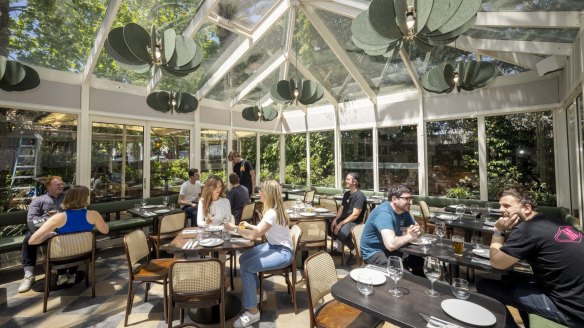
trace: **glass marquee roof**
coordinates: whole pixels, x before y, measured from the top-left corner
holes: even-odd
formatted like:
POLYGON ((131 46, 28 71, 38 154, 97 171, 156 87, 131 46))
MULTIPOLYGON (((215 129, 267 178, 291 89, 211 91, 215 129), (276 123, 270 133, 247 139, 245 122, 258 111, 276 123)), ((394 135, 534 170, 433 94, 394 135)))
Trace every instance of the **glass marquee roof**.
POLYGON ((435 48, 426 54, 412 43, 388 58, 381 56, 375 57, 353 51, 351 44, 351 25, 353 18, 368 7, 369 0, 331 0, 327 1, 291 0, 72 0, 53 1, 33 0, 12 0, 1 2, 8 6, 10 20, 3 23, 0 19, 0 53, 26 64, 79 74, 83 79, 98 78, 141 86, 150 90, 171 90, 192 93, 200 99, 206 98, 226 102, 230 107, 239 109, 258 103, 258 89, 263 106, 270 102, 268 94, 271 84, 279 80, 298 77, 315 80, 325 87, 325 97, 313 106, 332 104, 364 98, 375 100, 378 96, 419 89, 421 77, 438 64, 463 58, 490 61, 497 65, 500 75, 511 75, 535 69, 535 63, 549 56, 567 56, 580 29, 578 16, 584 9, 584 0, 483 0, 475 25, 452 44, 435 48), (109 30, 132 22, 138 23, 148 30, 154 24, 158 29, 173 28, 179 33, 193 37, 203 51, 203 61, 199 69, 185 78, 171 78, 154 71, 139 74, 122 69, 104 52, 103 43, 109 30))

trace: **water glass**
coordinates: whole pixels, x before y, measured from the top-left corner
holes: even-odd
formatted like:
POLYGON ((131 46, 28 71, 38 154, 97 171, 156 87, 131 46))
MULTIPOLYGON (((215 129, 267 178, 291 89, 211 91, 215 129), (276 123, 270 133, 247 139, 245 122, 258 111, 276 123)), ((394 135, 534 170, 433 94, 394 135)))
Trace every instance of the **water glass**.
POLYGON ((169 204, 169 198, 168 196, 164 196, 162 202, 165 207, 169 204))
POLYGON ((423 270, 425 275, 431 282, 431 288, 425 291, 426 294, 431 297, 436 297, 440 295, 438 292, 434 291, 433 287, 433 283, 441 277, 441 266, 440 261, 436 258, 429 256, 425 258, 423 270))
POLYGON ((403 272, 403 266, 401 257, 395 256, 389 256, 388 258, 387 269, 389 276, 394 282, 394 289, 389 290, 389 293, 396 297, 400 297, 404 294, 397 288, 397 281, 402 278, 403 272))
POLYGON ((455 256, 463 256, 464 250, 464 238, 463 236, 453 235, 451 239, 455 256))
POLYGON ((373 290, 372 282, 372 278, 368 273, 363 273, 358 276, 357 285, 357 287, 360 293, 365 296, 372 294, 373 290))
POLYGON ((451 288, 452 292, 457 299, 464 300, 468 299, 470 295, 470 289, 468 281, 465 280, 461 278, 453 278, 451 288))
POLYGON ((443 237, 446 233, 446 224, 443 222, 436 222, 435 227, 435 231, 434 229, 435 234, 439 236, 439 242, 435 245, 439 246, 443 246, 442 239, 443 237))
POLYGON ((170 203, 169 205, 169 209, 172 211, 174 211, 176 207, 176 204, 174 203, 170 203))
POLYGON ((224 229, 222 233, 222 239, 225 241, 230 241, 231 239, 231 233, 226 229, 224 229))
POLYGON ((475 249, 479 249, 482 247, 483 243, 483 238, 479 236, 472 236, 471 239, 471 243, 475 249))
POLYGON ((465 210, 465 208, 463 204, 458 204, 456 208, 456 212, 457 218, 459 221, 461 220, 464 214, 465 210))
POLYGON ((491 213, 492 211, 492 207, 491 203, 487 202, 485 205, 485 214, 486 214, 485 218, 485 222, 489 222, 491 213))
POLYGON ((134 209, 138 211, 139 211, 141 207, 141 203, 135 203, 134 205, 134 209))
POLYGON ((147 202, 146 198, 142 198, 140 203, 143 208, 147 203, 147 202))
POLYGON ((471 205, 470 208, 470 212, 473 217, 475 222, 478 222, 478 218, 479 210, 478 205, 471 205))

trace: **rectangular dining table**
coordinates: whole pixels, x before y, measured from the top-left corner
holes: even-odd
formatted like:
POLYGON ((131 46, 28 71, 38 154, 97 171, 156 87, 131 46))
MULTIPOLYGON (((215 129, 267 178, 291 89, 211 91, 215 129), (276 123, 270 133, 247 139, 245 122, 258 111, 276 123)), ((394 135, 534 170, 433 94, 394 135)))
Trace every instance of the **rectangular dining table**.
MULTIPOLYGON (((434 289, 441 294, 435 298, 426 295, 425 290, 430 288, 430 281, 422 277, 416 276, 409 273, 404 273, 403 277, 399 280, 397 285, 403 296, 399 298, 393 297, 387 290, 394 288, 394 281, 388 278, 384 284, 373 287, 373 294, 366 296, 360 294, 354 280, 348 275, 340 280, 332 286, 331 293, 334 298, 380 319, 401 327, 427 327, 427 322, 422 318, 421 314, 432 316, 463 327, 468 327, 469 325, 453 318, 443 311, 441 305, 442 301, 454 298, 449 285, 439 281, 434 283, 434 289)), ((472 292, 467 301, 482 306, 495 316, 496 322, 492 327, 505 327, 506 310, 503 304, 492 298, 472 292)))
POLYGON ((147 207, 140 207, 139 209, 133 208, 128 209, 127 212, 140 217, 145 218, 152 218, 152 231, 155 235, 158 231, 159 219, 163 216, 182 212, 180 208, 176 208, 173 210, 168 209, 165 205, 147 205, 147 207))

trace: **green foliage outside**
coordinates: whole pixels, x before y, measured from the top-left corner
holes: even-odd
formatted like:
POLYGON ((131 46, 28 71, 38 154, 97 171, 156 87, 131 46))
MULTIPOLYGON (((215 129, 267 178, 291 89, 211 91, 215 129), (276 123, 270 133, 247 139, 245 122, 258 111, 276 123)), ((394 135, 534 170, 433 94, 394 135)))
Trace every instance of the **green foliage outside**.
POLYGON ((264 181, 272 179, 278 181, 279 181, 279 162, 280 158, 279 149, 279 135, 260 135, 260 148, 261 164, 260 177, 261 181, 264 181))

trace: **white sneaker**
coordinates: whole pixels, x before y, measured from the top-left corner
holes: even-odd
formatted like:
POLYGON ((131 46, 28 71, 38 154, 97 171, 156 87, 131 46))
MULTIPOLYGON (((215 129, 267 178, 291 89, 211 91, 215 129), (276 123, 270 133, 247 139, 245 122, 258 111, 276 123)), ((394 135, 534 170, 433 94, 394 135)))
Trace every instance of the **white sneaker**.
MULTIPOLYGON (((268 298, 267 293, 268 292, 264 291, 262 293, 262 297, 261 301, 264 302, 266 302, 268 298)), ((257 299, 257 303, 260 303, 260 297, 259 292, 257 295, 256 293, 257 299)))
POLYGON ((60 286, 68 283, 69 279, 69 275, 68 274, 64 274, 62 275, 58 275, 57 282, 57 286, 60 286))
POLYGON ((35 281, 35 276, 33 275, 29 276, 25 276, 22 281, 18 289, 19 294, 20 293, 24 293, 30 290, 35 281))
POLYGON ((67 284, 75 284, 76 282, 76 274, 71 274, 73 275, 69 275, 68 279, 67 284))
POLYGON ((260 314, 259 310, 256 314, 252 314, 248 311, 246 311, 234 322, 233 327, 236 328, 240 328, 247 327, 251 325, 260 321, 260 314))

